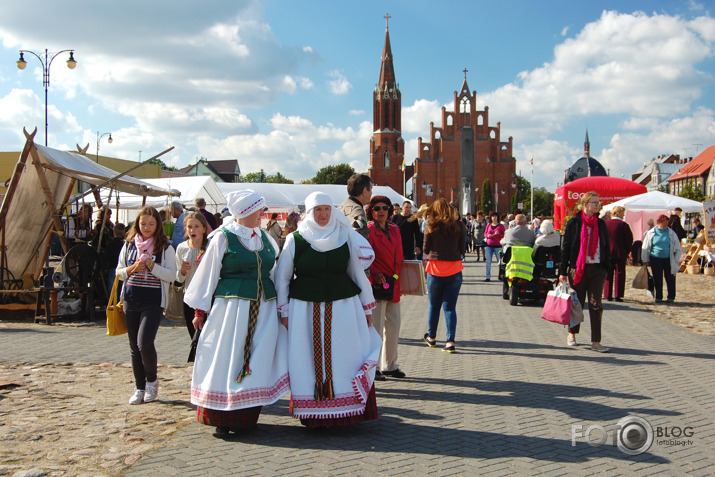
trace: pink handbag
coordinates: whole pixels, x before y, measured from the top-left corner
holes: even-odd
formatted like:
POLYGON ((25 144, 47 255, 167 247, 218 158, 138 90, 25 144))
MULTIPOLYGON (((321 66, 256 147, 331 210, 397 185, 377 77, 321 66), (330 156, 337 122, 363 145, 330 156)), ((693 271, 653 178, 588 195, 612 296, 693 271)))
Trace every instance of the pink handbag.
POLYGON ((556 289, 548 292, 542 312, 542 318, 546 320, 564 325, 570 325, 571 319, 572 304, 573 304, 568 284, 561 282, 556 289))

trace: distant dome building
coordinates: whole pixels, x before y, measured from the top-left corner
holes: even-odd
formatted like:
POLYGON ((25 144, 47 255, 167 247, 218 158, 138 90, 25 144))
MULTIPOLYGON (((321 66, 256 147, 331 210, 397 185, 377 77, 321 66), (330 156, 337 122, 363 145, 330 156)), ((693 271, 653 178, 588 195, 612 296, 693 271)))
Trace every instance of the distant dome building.
POLYGON ((577 160, 570 168, 566 169, 564 179, 564 184, 568 183, 581 178, 596 176, 608 176, 606 169, 594 158, 590 156, 590 140, 589 142, 588 130, 586 134, 584 146, 584 156, 577 160))

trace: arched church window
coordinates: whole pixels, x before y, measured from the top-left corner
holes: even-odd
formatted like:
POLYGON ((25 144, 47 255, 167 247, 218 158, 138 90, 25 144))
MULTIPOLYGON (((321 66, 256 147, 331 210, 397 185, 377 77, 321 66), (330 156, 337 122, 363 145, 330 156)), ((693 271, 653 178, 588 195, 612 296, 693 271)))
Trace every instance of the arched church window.
POLYGON ((448 115, 447 118, 447 126, 453 126, 453 117, 450 115, 448 115))
POLYGON ((435 140, 437 140, 441 139, 441 133, 440 131, 436 131, 435 134, 435 140))
POLYGON ((387 168, 386 169, 390 168, 390 155, 388 150, 387 149, 384 153, 383 158, 383 168, 387 168))
POLYGON ((484 122, 484 118, 483 115, 479 114, 477 118, 477 125, 482 126, 484 122))

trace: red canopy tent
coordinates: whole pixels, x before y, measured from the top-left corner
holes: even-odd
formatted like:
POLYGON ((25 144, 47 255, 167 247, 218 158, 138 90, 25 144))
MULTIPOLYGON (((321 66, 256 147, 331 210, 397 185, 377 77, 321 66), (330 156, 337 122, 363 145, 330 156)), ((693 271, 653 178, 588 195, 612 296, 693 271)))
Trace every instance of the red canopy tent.
POLYGON ((630 180, 606 176, 594 176, 578 179, 568 183, 556 189, 554 200, 554 227, 560 230, 564 228, 566 223, 566 218, 573 215, 575 204, 584 193, 591 191, 598 193, 601 201, 604 205, 629 197, 647 192, 646 187, 630 180))

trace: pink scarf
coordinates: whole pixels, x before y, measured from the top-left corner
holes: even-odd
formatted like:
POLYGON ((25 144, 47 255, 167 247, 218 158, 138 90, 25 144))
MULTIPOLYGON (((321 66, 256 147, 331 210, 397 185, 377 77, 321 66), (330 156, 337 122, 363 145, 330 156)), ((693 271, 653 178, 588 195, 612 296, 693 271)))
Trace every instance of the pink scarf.
POLYGON ((597 250, 599 240, 598 215, 595 214, 589 218, 581 211, 581 217, 582 225, 580 237, 580 248, 574 276, 574 284, 580 283, 583 273, 587 257, 595 257, 597 250), (588 250, 585 249, 588 245, 588 250))
POLYGON ((153 236, 148 239, 144 239, 140 233, 136 233, 134 237, 134 244, 137 249, 138 260, 146 263, 151 260, 153 253, 153 244, 154 238, 153 236))

